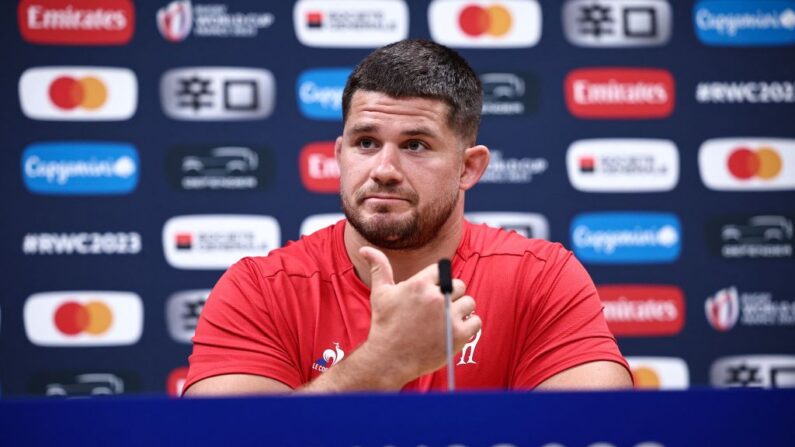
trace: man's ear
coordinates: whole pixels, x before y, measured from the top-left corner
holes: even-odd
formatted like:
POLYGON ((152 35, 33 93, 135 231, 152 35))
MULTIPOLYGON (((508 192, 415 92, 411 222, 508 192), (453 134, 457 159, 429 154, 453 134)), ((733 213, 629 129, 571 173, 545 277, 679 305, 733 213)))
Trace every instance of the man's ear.
POLYGON ((474 186, 479 180, 484 173, 488 165, 490 157, 489 149, 485 146, 481 145, 477 145, 464 150, 461 176, 460 179, 460 188, 466 191, 474 186))
POLYGON ((337 161, 338 163, 342 146, 342 136, 338 136, 336 139, 335 144, 335 157, 337 161))

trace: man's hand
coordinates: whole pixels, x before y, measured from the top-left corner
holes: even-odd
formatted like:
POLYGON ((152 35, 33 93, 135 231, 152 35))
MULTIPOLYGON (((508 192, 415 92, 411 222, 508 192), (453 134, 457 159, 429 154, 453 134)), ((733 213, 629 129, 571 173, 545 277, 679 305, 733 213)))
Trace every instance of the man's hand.
MULTIPOLYGON (((430 373, 444 366, 446 359, 444 324, 444 297, 440 291, 438 265, 432 264, 405 281, 395 284, 392 268, 386 255, 376 249, 365 247, 359 251, 371 268, 371 325, 368 339, 350 355, 309 383, 295 391, 301 393, 318 393, 373 390, 384 391, 398 391, 407 383, 422 375, 430 373)), ((290 392, 290 387, 272 379, 251 375, 229 374, 204 379, 191 386, 186 394, 197 395, 244 394, 290 392)), ((460 280, 454 278, 451 310, 453 322, 454 353, 460 352, 465 344, 479 331, 482 325, 480 318, 472 313, 475 308, 474 298, 465 295, 465 284, 460 280)))
MULTIPOLYGON (((400 387, 419 376, 432 372, 444 366, 446 359, 444 328, 444 297, 440 290, 438 264, 430 265, 405 281, 395 284, 392 269, 388 259, 382 252, 370 247, 362 247, 359 252, 369 264, 371 276, 371 325, 368 338, 361 348, 374 357, 392 365, 392 377, 400 387)), ((453 279, 452 309, 454 352, 460 352, 463 347, 480 329, 482 325, 480 318, 472 313, 475 309, 475 300, 470 296, 465 295, 465 285, 460 279, 453 279)))

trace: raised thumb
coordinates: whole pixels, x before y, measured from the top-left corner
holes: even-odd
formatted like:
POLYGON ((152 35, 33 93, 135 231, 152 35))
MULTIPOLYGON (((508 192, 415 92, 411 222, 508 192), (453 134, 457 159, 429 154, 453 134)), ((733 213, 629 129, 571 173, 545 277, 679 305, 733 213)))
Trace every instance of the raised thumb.
POLYGON ((367 262, 370 268, 371 289, 375 289, 377 287, 387 285, 394 285, 393 272, 388 259, 384 253, 372 247, 362 247, 359 251, 360 254, 367 262))

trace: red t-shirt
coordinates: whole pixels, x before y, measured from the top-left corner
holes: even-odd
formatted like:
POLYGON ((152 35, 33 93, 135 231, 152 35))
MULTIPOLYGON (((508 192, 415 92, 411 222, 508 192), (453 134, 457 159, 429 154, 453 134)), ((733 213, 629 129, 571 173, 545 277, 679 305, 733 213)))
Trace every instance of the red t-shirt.
MULTIPOLYGON (((366 340, 370 325, 369 289, 358 277, 344 247, 343 232, 347 221, 343 221, 271 252, 266 257, 246 258, 233 265, 217 283, 205 305, 193 339, 194 347, 185 389, 197 381, 215 375, 241 373, 265 376, 297 388, 315 378, 366 340)), ((590 277, 573 255, 559 244, 525 238, 513 232, 464 222, 462 239, 452 262, 453 276, 465 281, 467 293, 476 300, 478 313, 483 323, 482 330, 455 359, 456 386, 461 389, 532 389, 548 378, 566 369, 591 361, 605 360, 617 362, 628 368, 604 319, 600 301, 590 277)), ((407 384, 404 390, 428 391, 446 388, 446 369, 442 369, 407 384)), ((384 362, 401 362, 397 357, 384 362)))

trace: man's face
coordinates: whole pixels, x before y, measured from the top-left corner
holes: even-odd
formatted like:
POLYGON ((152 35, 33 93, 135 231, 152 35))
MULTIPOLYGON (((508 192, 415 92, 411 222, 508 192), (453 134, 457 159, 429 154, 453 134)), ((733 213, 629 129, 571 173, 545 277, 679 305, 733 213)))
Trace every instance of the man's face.
POLYGON ((435 237, 451 216, 458 203, 463 157, 462 141, 447 124, 448 106, 443 101, 423 98, 393 98, 385 94, 358 90, 352 97, 343 134, 337 141, 337 156, 341 173, 341 198, 345 215, 354 228, 370 243, 385 249, 413 249, 423 246, 435 237))

